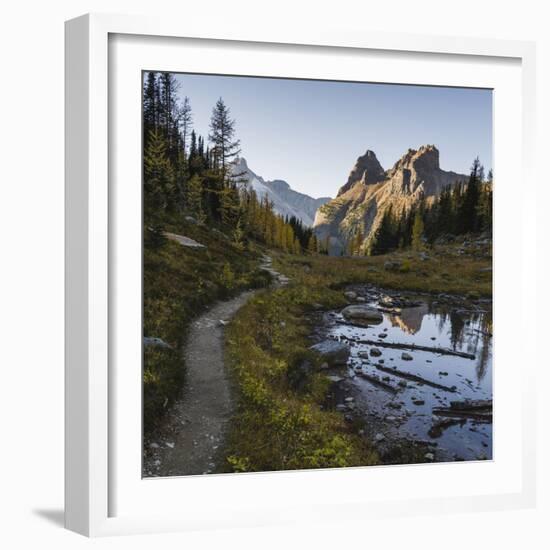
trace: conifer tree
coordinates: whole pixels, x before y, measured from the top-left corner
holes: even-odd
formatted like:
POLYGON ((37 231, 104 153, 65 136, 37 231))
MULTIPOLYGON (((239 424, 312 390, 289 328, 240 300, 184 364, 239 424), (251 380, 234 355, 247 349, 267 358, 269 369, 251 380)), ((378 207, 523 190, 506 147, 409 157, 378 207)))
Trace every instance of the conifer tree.
POLYGON ((144 79, 143 102, 143 126, 145 140, 147 140, 149 136, 149 132, 157 129, 158 121, 158 107, 157 103, 158 93, 158 86, 156 73, 152 72, 147 72, 144 79))
POLYGON ((314 233, 312 233, 309 238, 307 246, 307 248, 310 253, 316 253, 318 250, 318 246, 317 239, 314 233))
POLYGON ((187 184, 187 190, 186 203, 189 211, 196 219, 200 223, 204 223, 206 218, 203 206, 203 183, 199 175, 195 174, 189 180, 187 184))
POLYGON ((183 153, 185 158, 187 155, 187 149, 188 141, 193 125, 193 120, 192 111, 189 98, 186 96, 184 97, 183 104, 179 110, 179 122, 181 130, 181 137, 183 153))
POLYGON ((230 118, 230 110, 225 104, 221 96, 213 109, 210 124, 209 140, 212 144, 211 153, 214 163, 214 167, 221 170, 224 182, 231 177, 229 170, 229 166, 231 163, 240 152, 240 141, 235 138, 235 120, 230 118))

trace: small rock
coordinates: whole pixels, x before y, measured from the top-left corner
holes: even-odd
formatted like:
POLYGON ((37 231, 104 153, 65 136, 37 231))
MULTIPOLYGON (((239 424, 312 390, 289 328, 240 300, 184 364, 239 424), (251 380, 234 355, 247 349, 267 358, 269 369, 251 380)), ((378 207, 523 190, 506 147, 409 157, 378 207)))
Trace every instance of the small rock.
POLYGON ((175 447, 175 443, 170 442, 166 442, 166 447, 173 449, 175 447))
POLYGON ((348 291, 343 293, 346 298, 347 299, 351 301, 355 300, 357 297, 357 293, 353 291, 348 291))
POLYGON ((329 375, 331 376, 327 376, 327 377, 330 381, 334 383, 338 383, 344 380, 344 378, 334 375, 329 375))
POLYGON ((148 446, 152 449, 158 449, 159 447, 159 445, 158 444, 153 442, 148 446))
POLYGON ((376 442, 380 442, 384 440, 385 440, 385 436, 381 433, 377 433, 374 438, 376 442))
POLYGON ((425 401, 421 399, 413 399, 412 402, 415 405, 420 406, 425 404, 425 401))
POLYGON ((409 353, 403 352, 401 356, 401 359, 406 361, 410 361, 414 359, 413 358, 409 353))
POLYGON ((426 453, 424 456, 425 459, 429 461, 433 461, 435 458, 434 454, 432 453, 426 453))
POLYGON ((382 338, 382 339, 387 337, 387 333, 382 333, 378 334, 378 337, 381 338, 382 338))
POLYGON ((370 355, 374 357, 378 357, 382 355, 382 352, 377 348, 371 348, 370 351, 370 355))

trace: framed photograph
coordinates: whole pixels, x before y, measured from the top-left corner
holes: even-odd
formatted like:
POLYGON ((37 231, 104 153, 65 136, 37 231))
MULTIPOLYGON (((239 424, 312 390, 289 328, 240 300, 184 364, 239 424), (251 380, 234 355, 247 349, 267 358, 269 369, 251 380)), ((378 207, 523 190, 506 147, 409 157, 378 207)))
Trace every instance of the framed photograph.
POLYGON ((528 268, 537 252, 526 236, 535 223, 530 213, 534 113, 534 47, 531 43, 351 32, 222 32, 130 16, 87 15, 66 23, 66 528, 91 536, 339 519, 527 507, 535 499, 534 350, 526 344, 534 291, 528 268))

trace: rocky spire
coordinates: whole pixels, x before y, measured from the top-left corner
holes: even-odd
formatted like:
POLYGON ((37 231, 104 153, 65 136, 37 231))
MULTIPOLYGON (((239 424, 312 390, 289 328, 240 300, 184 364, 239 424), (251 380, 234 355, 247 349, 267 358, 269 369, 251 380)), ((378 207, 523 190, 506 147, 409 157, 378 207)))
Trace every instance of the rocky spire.
POLYGON ((349 175, 346 184, 340 188, 338 195, 343 194, 358 182, 360 182, 365 185, 377 183, 385 178, 385 173, 376 156, 372 150, 367 150, 364 155, 359 157, 349 175))

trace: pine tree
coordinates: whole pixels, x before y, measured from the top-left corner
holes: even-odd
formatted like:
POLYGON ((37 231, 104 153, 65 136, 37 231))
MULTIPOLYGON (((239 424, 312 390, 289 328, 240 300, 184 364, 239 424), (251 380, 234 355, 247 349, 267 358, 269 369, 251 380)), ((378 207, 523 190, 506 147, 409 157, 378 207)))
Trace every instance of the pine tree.
POLYGON ((395 231, 393 222, 392 209, 390 205, 385 211, 382 216, 382 218, 374 234, 370 248, 370 255, 378 255, 386 253, 394 248, 395 238, 395 231))
POLYGON ((191 131, 193 124, 193 118, 192 111, 189 98, 186 96, 184 97, 183 104, 179 110, 179 123, 181 130, 181 135, 182 145, 184 156, 187 156, 187 144, 191 131))
POLYGON ((230 118, 230 110, 225 104, 222 98, 219 98, 212 112, 210 127, 209 140, 212 144, 211 153, 212 154, 215 168, 221 170, 224 181, 230 179, 229 166, 233 160, 240 152, 240 141, 235 138, 235 120, 230 118))
POLYGON ((157 117, 158 107, 157 102, 158 92, 157 88, 158 88, 156 73, 152 72, 147 72, 144 79, 143 102, 143 127, 145 140, 148 140, 149 132, 157 129, 158 115, 157 117))
POLYGON ((478 204, 480 196, 480 175, 482 174, 483 168, 480 163, 479 158, 476 158, 472 166, 469 180, 459 209, 457 222, 458 230, 458 234, 473 232, 477 232, 479 229, 478 204))
POLYGON ((159 126, 163 133, 166 143, 167 156, 174 161, 176 157, 179 138, 178 103, 177 92, 179 88, 179 84, 173 73, 160 73, 159 81, 160 85, 159 126))

